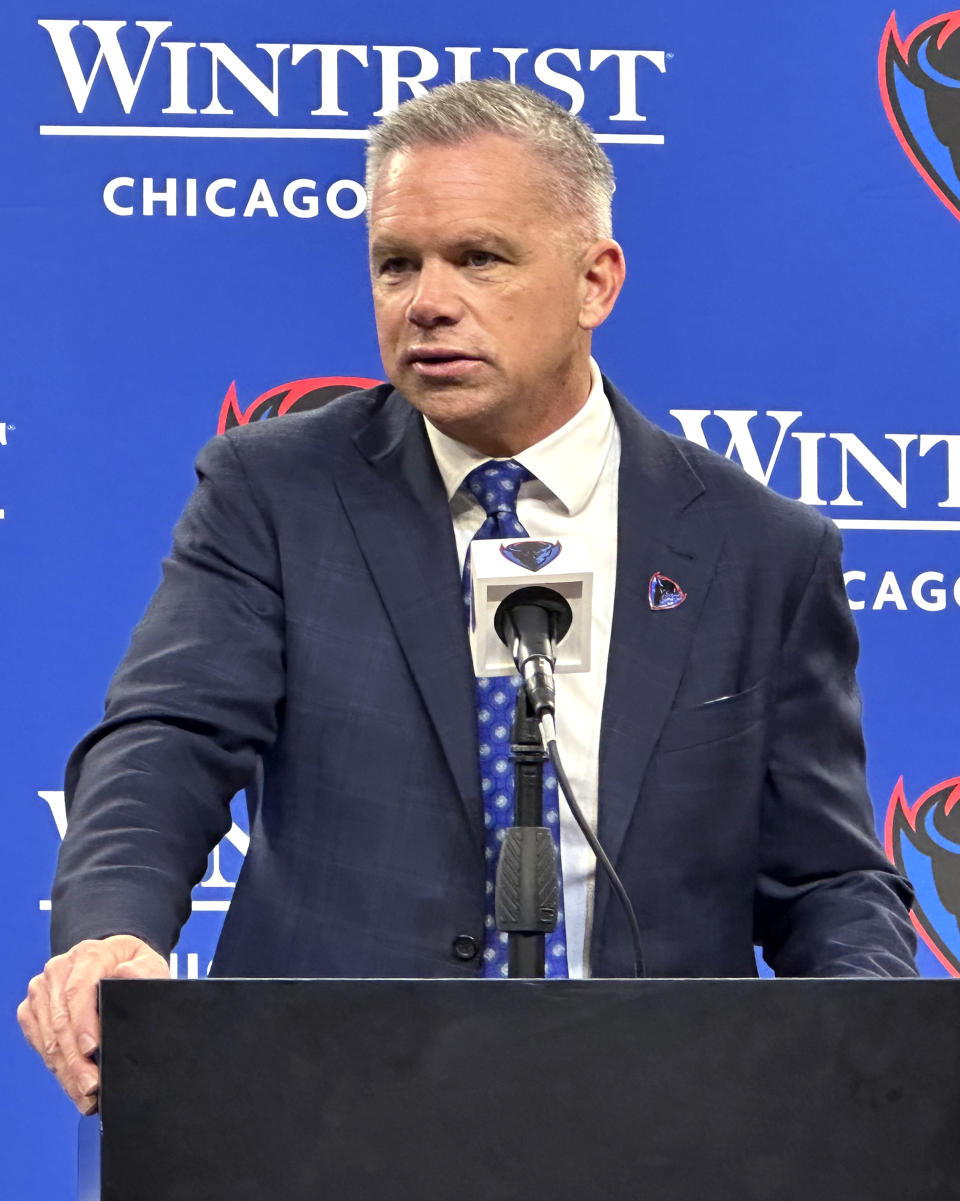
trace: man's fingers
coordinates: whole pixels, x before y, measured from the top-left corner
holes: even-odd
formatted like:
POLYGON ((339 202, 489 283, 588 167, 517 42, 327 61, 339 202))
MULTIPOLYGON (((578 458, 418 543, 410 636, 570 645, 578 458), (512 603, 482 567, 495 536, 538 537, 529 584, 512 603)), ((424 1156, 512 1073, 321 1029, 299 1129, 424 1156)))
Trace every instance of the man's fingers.
POLYGON ((99 1080, 96 1068, 86 1060, 76 1056, 71 1060, 69 1053, 65 1053, 53 1028, 49 984, 46 976, 42 974, 31 980, 27 997, 18 1008, 17 1015, 25 1037, 40 1054, 47 1068, 56 1075, 73 1102, 82 1113, 92 1112, 96 1107, 96 1096, 99 1080))
POLYGON ((169 978, 169 966, 157 953, 147 948, 132 958, 118 965, 111 974, 114 978, 139 979, 169 978))
POLYGON ((87 1057, 98 1048, 100 1036, 97 1003, 97 984, 109 967, 111 956, 103 950, 84 955, 76 955, 65 983, 63 995, 68 1010, 71 1035, 80 1055, 87 1057))
POLYGON ((54 1068, 64 1088, 81 1111, 89 1107, 88 1098, 95 1097, 99 1082, 99 1072, 88 1056, 99 1046, 99 1026, 96 987, 101 978, 112 973, 119 952, 130 953, 110 940, 91 940, 76 945, 65 955, 50 961, 45 972, 49 982, 51 1025, 59 1047, 58 1061, 54 1068))
POLYGON ((92 1099, 95 1104, 99 1088, 100 1076, 99 1069, 89 1061, 85 1065, 78 1068, 76 1089, 77 1095, 75 1102, 80 1107, 92 1099))
POLYGON ((81 1091, 79 1084, 80 1073, 90 1062, 79 1049, 73 1013, 78 1013, 85 1019, 84 1026, 89 1028, 90 1020, 87 1009, 95 1009, 93 982, 86 979, 86 973, 77 970, 73 950, 59 961, 53 959, 45 970, 49 988, 50 1000, 49 1006, 51 1026, 59 1048, 57 1072, 63 1086, 77 1104, 81 1091))
POLYGON ((28 995, 18 1008, 18 1019, 24 1034, 28 1041, 41 1056, 48 1068, 52 1069, 58 1046, 50 1021, 49 1008, 49 991, 45 977, 41 974, 32 979, 28 988, 28 995))
POLYGON ((18 1017, 25 1036, 42 1057, 47 1067, 56 1074, 62 1086, 82 1114, 94 1112, 98 1104, 99 1070, 89 1057, 99 1044, 100 1038, 96 985, 104 977, 149 978, 170 977, 166 959, 134 935, 117 935, 98 940, 87 940, 77 944, 67 953, 50 958, 43 972, 31 981, 27 996, 18 1009, 18 1017))
POLYGON ((54 1041, 51 1051, 51 1041, 44 1038, 36 1016, 28 998, 18 1006, 17 1016, 22 1032, 29 1043, 42 1058, 47 1068, 53 1070, 56 1045, 54 1041))
POLYGON ((81 1114, 86 1115, 97 1110, 99 1099, 99 1071, 93 1064, 86 1066, 79 1069, 72 1065, 69 1069, 65 1066, 60 1070, 55 1069, 54 1073, 57 1077, 62 1087, 81 1114))
POLYGON ((111 972, 111 978, 124 979, 136 979, 143 978, 144 974, 134 960, 130 960, 120 964, 111 972))

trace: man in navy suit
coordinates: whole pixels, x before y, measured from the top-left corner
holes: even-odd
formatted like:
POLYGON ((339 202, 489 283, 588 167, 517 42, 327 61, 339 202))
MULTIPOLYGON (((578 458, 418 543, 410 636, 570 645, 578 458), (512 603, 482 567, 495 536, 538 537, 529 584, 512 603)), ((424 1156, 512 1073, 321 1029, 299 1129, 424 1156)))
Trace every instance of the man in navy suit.
MULTIPOLYGON (((104 976, 162 976, 210 850, 229 827, 229 800, 263 765, 263 796, 251 818, 250 846, 214 962, 217 975, 477 976, 485 941, 483 822, 472 675, 459 579, 467 541, 484 516, 458 488, 463 466, 516 457, 535 477, 521 488, 517 512, 531 526, 589 518, 600 558, 595 656, 606 667, 574 697, 569 739, 583 726, 582 773, 600 840, 619 871, 639 918, 648 975, 752 976, 756 943, 779 975, 914 975, 909 888, 880 853, 866 789, 854 667, 857 650, 831 522, 766 490, 725 460, 650 426, 598 372, 590 359, 591 335, 612 310, 624 278, 623 253, 608 230, 612 172, 585 126, 534 93, 493 82, 455 85, 403 106, 377 130, 370 149, 370 259, 377 328, 389 383, 314 412, 235 430, 209 444, 198 460, 199 486, 177 528, 161 585, 112 684, 103 722, 80 744, 68 767, 69 822, 53 896, 53 956, 19 1010, 24 1031, 83 1111, 96 1107, 94 983, 104 976), (650 603, 650 580, 656 573, 680 583, 686 599, 668 611, 650 603), (603 545, 614 546, 604 602, 603 545)), ((579 910, 582 975, 629 975, 629 932, 604 880, 574 870, 567 906, 579 910)))

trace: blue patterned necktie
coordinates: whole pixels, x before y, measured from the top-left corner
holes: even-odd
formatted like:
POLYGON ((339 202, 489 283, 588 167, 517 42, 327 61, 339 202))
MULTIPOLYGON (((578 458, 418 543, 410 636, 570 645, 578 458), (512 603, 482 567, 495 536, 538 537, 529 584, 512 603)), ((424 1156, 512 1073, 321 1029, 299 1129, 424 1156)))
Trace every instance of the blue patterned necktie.
MULTIPOLYGON (((514 817, 514 765, 510 755, 510 733, 520 679, 518 675, 476 679, 476 702, 478 726, 479 763, 484 805, 486 881, 483 975, 488 978, 507 977, 509 957, 508 934, 497 931, 494 916, 494 888, 500 845, 514 817)), ((487 516, 473 539, 528 537, 515 510, 520 485, 534 476, 515 460, 490 460, 471 471, 460 486, 481 504, 487 516)), ((562 902, 556 930, 545 938, 545 977, 564 978, 568 975, 562 902)), ((544 764, 543 824, 551 830, 559 851, 559 821, 557 783, 551 764, 544 764)), ((468 547, 464 568, 464 598, 469 619, 469 572, 470 552, 468 547)))

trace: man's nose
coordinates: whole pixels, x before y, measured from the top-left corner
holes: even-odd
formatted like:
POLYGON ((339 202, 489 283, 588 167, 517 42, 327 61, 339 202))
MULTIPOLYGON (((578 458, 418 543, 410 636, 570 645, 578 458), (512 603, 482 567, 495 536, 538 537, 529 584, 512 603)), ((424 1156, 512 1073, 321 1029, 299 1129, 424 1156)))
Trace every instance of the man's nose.
POLYGON ((447 263, 426 261, 422 264, 417 277, 416 287, 408 307, 406 317, 412 324, 426 328, 457 323, 462 315, 462 305, 459 294, 457 273, 455 267, 447 263))

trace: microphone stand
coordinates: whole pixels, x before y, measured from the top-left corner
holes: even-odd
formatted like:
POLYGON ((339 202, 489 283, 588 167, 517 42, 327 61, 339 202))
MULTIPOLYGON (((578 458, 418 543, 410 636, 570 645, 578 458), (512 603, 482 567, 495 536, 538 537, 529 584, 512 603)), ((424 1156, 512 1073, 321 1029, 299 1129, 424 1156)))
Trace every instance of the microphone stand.
POLYGON ((643 976, 642 935, 630 899, 610 860, 582 814, 562 765, 557 747, 554 713, 556 644, 568 633, 573 616, 567 599, 553 589, 535 586, 515 590, 501 601, 494 616, 494 630, 510 651, 524 682, 518 693, 510 750, 515 763, 515 825, 507 830, 499 858, 495 891, 495 925, 509 935, 509 976, 536 977, 545 975, 545 933, 556 929, 560 898, 556 845, 549 831, 542 826, 542 794, 543 764, 549 757, 554 763, 558 785, 576 822, 623 907, 630 927, 637 977, 643 976))
POLYGON ((543 978, 545 974, 545 934, 556 929, 559 906, 559 889, 556 845, 549 829, 543 826, 543 767, 549 756, 543 745, 538 721, 530 704, 526 688, 520 685, 511 732, 511 757, 514 761, 515 787, 514 825, 507 830, 499 855, 495 893, 496 927, 509 933, 509 977, 543 978))

